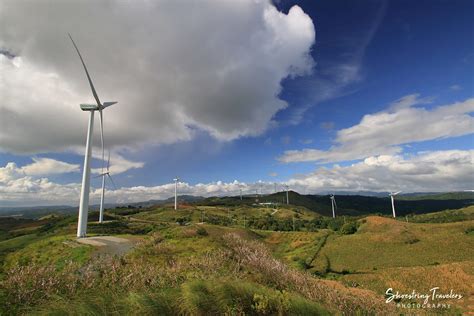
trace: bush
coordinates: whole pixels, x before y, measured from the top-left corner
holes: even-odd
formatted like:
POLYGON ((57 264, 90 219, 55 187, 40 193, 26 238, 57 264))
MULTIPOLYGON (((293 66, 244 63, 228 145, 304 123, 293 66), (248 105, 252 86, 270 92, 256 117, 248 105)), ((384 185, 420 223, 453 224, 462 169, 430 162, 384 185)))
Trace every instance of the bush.
POLYGON ((176 223, 177 223, 181 226, 183 226, 187 224, 187 223, 191 221, 192 220, 188 217, 181 217, 176 219, 176 223))
POLYGON ((343 224, 340 230, 341 233, 345 235, 353 234, 356 232, 357 232, 358 227, 357 222, 353 221, 343 224))
POLYGON ((197 234, 201 236, 207 236, 208 234, 208 233, 205 228, 201 227, 199 227, 196 231, 197 234))

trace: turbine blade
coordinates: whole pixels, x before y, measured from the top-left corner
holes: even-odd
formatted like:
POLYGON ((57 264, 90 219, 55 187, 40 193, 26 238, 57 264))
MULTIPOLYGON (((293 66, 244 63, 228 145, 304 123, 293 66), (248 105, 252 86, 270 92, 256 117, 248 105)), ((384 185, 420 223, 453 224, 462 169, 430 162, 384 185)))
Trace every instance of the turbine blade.
POLYGON ((100 173, 102 174, 99 174, 93 177, 94 178, 98 178, 104 176, 104 173, 100 173))
POLYGON ((111 102, 104 102, 102 105, 102 109, 106 109, 105 108, 117 103, 118 102, 115 101, 111 102))
POLYGON ((399 191, 394 193, 393 194, 393 195, 397 195, 403 191, 399 191))
POLYGON ((109 173, 107 173, 107 175, 109 178, 115 190, 117 190, 117 185, 116 187, 115 183, 109 173))
POLYGON ((337 200, 333 199, 335 207, 336 211, 337 210, 337 206, 336 201, 337 200))
POLYGON ((107 169, 107 172, 109 172, 110 160, 110 148, 108 151, 108 156, 107 167, 106 171, 107 169))
POLYGON ((101 107, 101 105, 100 101, 93 84, 91 79, 84 61, 77 46, 72 38, 72 36, 68 33, 69 36, 80 58, 85 71, 94 97, 96 101, 99 108, 101 107))

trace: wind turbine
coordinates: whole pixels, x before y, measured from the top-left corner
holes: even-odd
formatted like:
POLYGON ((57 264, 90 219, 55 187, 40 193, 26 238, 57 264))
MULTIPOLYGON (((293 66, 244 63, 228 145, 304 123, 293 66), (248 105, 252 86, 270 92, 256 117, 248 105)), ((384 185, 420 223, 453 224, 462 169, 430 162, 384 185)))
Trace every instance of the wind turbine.
POLYGON ((331 194, 330 196, 332 208, 333 218, 335 218, 336 217, 335 212, 336 209, 337 211, 337 205, 336 203, 334 194, 331 194))
POLYGON ((284 185, 284 187, 286 191, 286 203, 288 206, 289 202, 289 187, 288 185, 284 185))
POLYGON ((109 168, 110 164, 110 150, 109 152, 108 159, 106 169, 106 171, 101 173, 96 177, 102 177, 102 186, 101 197, 100 206, 99 219, 99 223, 103 223, 104 206, 105 188, 105 178, 108 177, 112 184, 115 190, 117 188, 110 174, 109 168))
POLYGON ((180 181, 179 177, 175 177, 177 178, 173 179, 175 183, 175 195, 174 208, 176 211, 178 206, 177 201, 177 190, 179 179, 180 181))
POLYGON ((82 183, 81 193, 79 207, 79 211, 77 235, 78 238, 85 237, 87 232, 87 223, 89 203, 90 179, 90 167, 91 149, 92 141, 91 136, 93 132, 94 115, 95 111, 99 111, 100 116, 101 132, 102 154, 102 160, 104 163, 104 152, 103 129, 103 116, 102 111, 106 108, 118 102, 107 102, 101 103, 97 94, 84 61, 75 42, 70 34, 68 34, 78 54, 84 69, 93 95, 96 102, 96 104, 80 104, 81 110, 90 112, 87 135, 82 183))
POLYGON ((400 191, 396 192, 393 192, 389 193, 389 195, 391 199, 392 209, 394 219, 396 216, 394 201, 394 196, 395 196, 402 192, 400 191))

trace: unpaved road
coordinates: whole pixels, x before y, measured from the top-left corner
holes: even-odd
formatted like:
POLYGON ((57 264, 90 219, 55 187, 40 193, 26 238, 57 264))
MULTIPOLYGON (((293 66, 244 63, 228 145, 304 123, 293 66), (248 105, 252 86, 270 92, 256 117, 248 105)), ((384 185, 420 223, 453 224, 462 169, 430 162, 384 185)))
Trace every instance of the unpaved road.
POLYGON ((125 254, 132 249, 134 245, 132 241, 128 240, 128 239, 110 236, 97 236, 93 237, 89 237, 76 239, 79 243, 91 245, 98 248, 98 254, 104 254, 114 256, 114 255, 121 256, 125 254))

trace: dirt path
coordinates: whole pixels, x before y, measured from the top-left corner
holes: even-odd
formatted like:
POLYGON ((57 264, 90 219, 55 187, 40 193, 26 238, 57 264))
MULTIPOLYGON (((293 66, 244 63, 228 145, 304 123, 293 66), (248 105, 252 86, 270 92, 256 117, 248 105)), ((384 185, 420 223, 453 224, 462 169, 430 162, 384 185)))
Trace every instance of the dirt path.
POLYGON ((134 243, 128 239, 110 236, 97 236, 93 237, 89 237, 77 239, 77 242, 97 247, 97 254, 100 255, 104 254, 114 256, 121 256, 125 254, 129 251, 134 247, 134 243))

